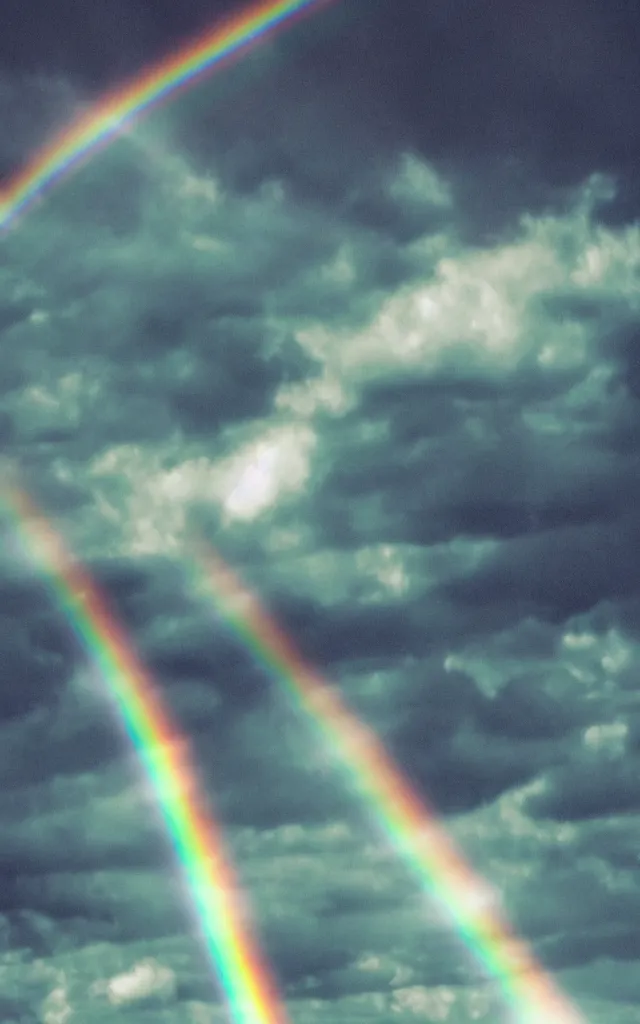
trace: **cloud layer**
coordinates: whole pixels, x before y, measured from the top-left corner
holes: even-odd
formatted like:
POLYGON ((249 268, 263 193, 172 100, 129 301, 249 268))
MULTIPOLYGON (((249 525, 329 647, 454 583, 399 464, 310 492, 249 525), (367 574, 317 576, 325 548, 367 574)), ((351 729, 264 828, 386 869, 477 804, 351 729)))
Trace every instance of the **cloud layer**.
MULTIPOLYGON (((380 833, 336 764, 260 665, 229 635, 185 568, 185 543, 196 525, 249 581, 303 653, 380 735, 423 797, 435 805, 474 866, 499 892, 506 914, 591 1023, 630 1024, 638 1013, 637 855, 640 761, 638 547, 640 234, 619 134, 626 130, 630 154, 639 141, 616 81, 593 80, 594 54, 610 44, 623 76, 632 74, 622 26, 600 6, 584 19, 570 49, 559 23, 578 24, 571 0, 515 15, 505 4, 473 15, 462 6, 403 2, 402 20, 382 2, 360 19, 339 8, 272 42, 254 57, 143 122, 57 189, 2 242, 0 252, 0 439, 3 455, 89 566, 193 745, 203 784, 224 824, 267 949, 297 1022, 367 1024, 508 1019, 504 1001, 380 833)), ((148 788, 105 699, 103 683, 5 524, 0 567, 0 1015, 6 1020, 223 1022, 225 1014, 148 788)), ((64 55, 39 73, 5 62, 0 93, 3 119, 22 90, 32 112, 19 133, 3 120, 2 165, 13 166, 50 124, 63 121, 112 64, 109 26, 91 68, 64 55)), ((153 26, 143 11, 126 10, 135 57, 183 31, 161 4, 153 26)))

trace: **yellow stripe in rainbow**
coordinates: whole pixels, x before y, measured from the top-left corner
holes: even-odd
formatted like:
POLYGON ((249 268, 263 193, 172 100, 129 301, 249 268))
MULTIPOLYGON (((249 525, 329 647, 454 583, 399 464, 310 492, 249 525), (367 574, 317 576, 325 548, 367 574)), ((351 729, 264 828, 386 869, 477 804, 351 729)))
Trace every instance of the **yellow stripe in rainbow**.
POLYGON ((580 1024, 584 1019, 559 991, 524 942, 516 938, 492 902, 489 886, 474 874, 438 820, 436 814, 418 796, 392 760, 379 739, 346 706, 338 694, 310 668, 266 610, 210 546, 197 541, 195 556, 188 569, 197 593, 205 595, 241 641, 283 686, 295 705, 305 713, 347 770, 356 791, 363 797, 395 849, 405 858, 429 893, 437 899, 469 949, 497 981, 516 1021, 526 1024, 580 1024))
POLYGON ((233 1020, 243 1024, 288 1024, 290 1018, 246 921, 247 907, 238 905, 239 885, 224 848, 219 828, 205 808, 205 803, 188 751, 188 743, 172 721, 154 682, 142 666, 88 574, 64 548, 62 540, 22 490, 12 486, 0 492, 3 505, 15 528, 24 548, 105 680, 109 693, 149 779, 191 893, 207 950, 219 975, 233 1020))
POLYGON ((45 189, 74 168, 95 150, 105 144, 142 112, 180 87, 189 83, 298 15, 308 13, 331 0, 263 0, 223 20, 185 45, 176 53, 162 60, 123 85, 109 92, 35 155, 23 169, 0 190, 0 229, 5 229, 39 197, 45 189))

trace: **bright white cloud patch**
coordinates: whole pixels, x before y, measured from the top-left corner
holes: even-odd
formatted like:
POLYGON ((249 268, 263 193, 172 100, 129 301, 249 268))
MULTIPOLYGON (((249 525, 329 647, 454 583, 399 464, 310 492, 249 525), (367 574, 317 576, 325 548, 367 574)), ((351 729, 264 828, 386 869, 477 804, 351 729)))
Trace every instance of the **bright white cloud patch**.
POLYGON ((147 1000, 152 997, 163 1002, 167 1002, 175 997, 176 987, 176 979, 173 971, 162 965, 152 958, 148 958, 135 964, 130 970, 112 978, 104 983, 104 991, 109 1002, 115 1007, 128 1005, 147 1000))
POLYGON ((189 504, 199 501, 216 505, 222 509, 228 522, 236 520, 250 521, 280 501, 293 497, 304 487, 315 442, 314 432, 304 423, 293 423, 266 425, 254 440, 239 441, 233 453, 217 460, 201 456, 181 461, 178 455, 172 456, 172 468, 165 468, 166 459, 153 450, 149 452, 138 446, 124 446, 107 451, 94 461, 91 472, 99 502, 107 512, 118 502, 129 511, 123 525, 133 550, 148 554, 180 548, 184 540, 189 504))
POLYGON ((275 504, 284 497, 294 495, 302 489, 309 470, 309 460, 315 440, 312 430, 302 425, 292 425, 271 430, 263 437, 242 449, 229 460, 222 469, 225 485, 221 497, 226 512, 230 519, 254 519, 263 510, 275 504))
POLYGON ((638 283, 640 235, 634 227, 618 233, 592 227, 587 215, 600 194, 590 182, 577 196, 573 210, 561 217, 523 218, 519 239, 507 244, 473 251, 462 251, 451 237, 451 253, 440 259, 430 280, 405 288, 385 301, 367 329, 353 333, 331 333, 321 326, 301 330, 297 336, 313 355, 322 359, 329 379, 357 382, 368 377, 382 377, 395 368, 413 368, 419 372, 432 371, 457 354, 479 370, 484 367, 498 373, 512 367, 533 348, 542 364, 576 365, 585 358, 586 329, 570 322, 563 324, 545 322, 534 302, 543 293, 573 285, 579 289, 592 287, 595 278, 626 298, 638 283))

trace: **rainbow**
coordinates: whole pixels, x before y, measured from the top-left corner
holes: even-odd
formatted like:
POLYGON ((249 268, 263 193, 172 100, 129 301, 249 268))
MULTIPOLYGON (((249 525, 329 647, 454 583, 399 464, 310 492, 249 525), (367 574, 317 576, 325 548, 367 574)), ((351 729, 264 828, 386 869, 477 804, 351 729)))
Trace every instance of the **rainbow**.
POLYGON ((490 887, 473 873, 436 817, 436 812, 420 799, 378 739, 346 706, 339 695, 305 663, 295 647, 255 597, 209 545, 196 540, 194 556, 187 570, 195 591, 206 598, 254 657, 277 679, 294 705, 308 717, 319 735, 341 761, 356 792, 363 798, 394 848, 404 857, 431 896, 435 897, 473 955, 498 983, 515 1019, 524 1024, 581 1024, 583 1018, 558 990, 523 941, 516 938, 501 915, 490 887))
POLYGON ((181 87, 186 86, 292 20, 332 1, 331 0, 264 0, 218 22, 213 28, 201 34, 174 53, 103 96, 34 156, 0 191, 0 230, 6 230, 51 186, 82 163, 95 151, 105 145, 131 124, 135 118, 181 87))
POLYGON ((103 677, 110 698, 149 779, 190 892, 207 951, 220 979, 232 1019, 241 1024, 290 1024, 288 1014, 247 923, 248 907, 239 900, 239 885, 223 845, 220 830, 205 808, 205 801, 189 753, 187 740, 172 722, 155 683, 142 666, 90 577, 65 549, 62 540, 23 491, 13 485, 1 488, 0 499, 23 547, 103 677))

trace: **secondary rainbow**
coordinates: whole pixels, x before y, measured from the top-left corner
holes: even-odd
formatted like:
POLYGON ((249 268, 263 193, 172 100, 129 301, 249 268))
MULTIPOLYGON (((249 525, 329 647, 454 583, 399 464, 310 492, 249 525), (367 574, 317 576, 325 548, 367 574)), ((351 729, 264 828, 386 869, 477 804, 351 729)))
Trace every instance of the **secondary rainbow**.
POLYGON ((190 757, 188 742, 171 719, 155 683, 143 667, 89 575, 65 548, 61 537, 24 492, 13 485, 0 490, 2 504, 25 551, 104 679, 107 692, 149 779, 190 892, 205 945, 222 984, 232 1019, 240 1024, 289 1024, 290 1018, 248 922, 248 908, 222 840, 220 829, 206 808, 203 793, 190 757))
POLYGON ((412 868, 431 896, 435 897, 471 952, 499 985, 515 1020, 524 1024, 583 1024, 582 1016, 553 983, 524 942, 515 937, 495 904, 493 890, 470 869, 432 809, 421 799, 393 761, 376 735, 349 710, 338 693, 305 663, 291 641, 235 573, 209 545, 198 541, 187 571, 195 592, 210 602, 243 644, 284 688, 289 698, 307 717, 348 773, 353 788, 363 797, 392 844, 412 868))
POLYGON ((97 149, 105 145, 142 113, 181 87, 186 86, 295 19, 334 0, 268 0, 251 6, 223 19, 172 54, 106 94, 39 151, 0 191, 0 230, 5 230, 51 186, 78 166, 97 149))

